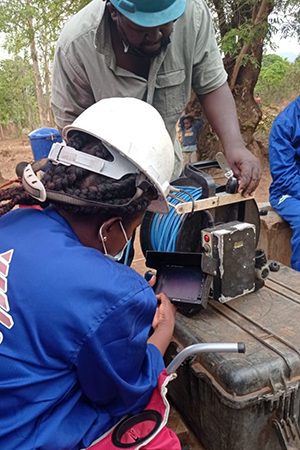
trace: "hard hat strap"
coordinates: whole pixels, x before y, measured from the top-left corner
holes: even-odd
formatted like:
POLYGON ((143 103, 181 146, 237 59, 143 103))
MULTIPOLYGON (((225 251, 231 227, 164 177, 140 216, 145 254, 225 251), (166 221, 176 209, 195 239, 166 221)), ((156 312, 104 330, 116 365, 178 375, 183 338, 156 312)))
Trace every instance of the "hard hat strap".
POLYGON ((107 177, 112 178, 117 180, 128 174, 134 174, 138 172, 136 165, 122 155, 107 143, 101 142, 113 157, 113 161, 109 161, 86 153, 60 143, 54 143, 51 148, 48 158, 54 165, 61 164, 67 166, 73 165, 107 177))
POLYGON ((146 178, 143 174, 138 174, 136 178, 136 191, 133 197, 127 202, 121 205, 114 205, 92 200, 83 199, 77 196, 46 189, 45 187, 35 174, 37 172, 46 166, 49 161, 46 157, 42 160, 36 161, 32 165, 28 164, 25 168, 22 177, 22 184, 25 190, 34 198, 38 200, 42 203, 48 200, 56 201, 67 204, 80 206, 103 207, 113 209, 117 209, 121 207, 126 207, 136 200, 145 192, 150 188, 154 187, 146 178))
POLYGON ((83 199, 74 195, 71 195, 50 190, 46 190, 47 196, 47 200, 52 200, 71 205, 84 206, 99 207, 103 207, 111 209, 120 209, 120 207, 125 207, 129 206, 132 202, 136 200, 143 194, 143 190, 138 187, 134 196, 127 202, 123 204, 115 205, 91 200, 83 199))

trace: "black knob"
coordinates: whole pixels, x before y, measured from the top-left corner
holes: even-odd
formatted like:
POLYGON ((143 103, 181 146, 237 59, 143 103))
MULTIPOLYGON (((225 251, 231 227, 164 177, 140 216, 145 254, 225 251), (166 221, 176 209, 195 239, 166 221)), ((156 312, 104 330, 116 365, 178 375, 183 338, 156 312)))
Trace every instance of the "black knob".
POLYGON ((276 261, 271 261, 269 264, 269 268, 271 272, 278 272, 280 269, 280 264, 276 261))
POLYGON ((229 179, 226 185, 225 192, 231 194, 237 193, 238 189, 238 182, 237 178, 233 177, 229 179))

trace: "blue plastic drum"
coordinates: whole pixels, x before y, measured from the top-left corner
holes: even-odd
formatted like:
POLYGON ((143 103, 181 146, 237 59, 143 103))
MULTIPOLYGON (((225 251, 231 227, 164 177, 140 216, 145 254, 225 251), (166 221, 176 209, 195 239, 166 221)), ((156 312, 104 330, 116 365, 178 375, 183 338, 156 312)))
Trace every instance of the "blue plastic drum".
POLYGON ((31 132, 28 136, 29 137, 33 154, 35 161, 47 157, 54 142, 62 142, 61 136, 58 130, 54 128, 40 128, 31 132))

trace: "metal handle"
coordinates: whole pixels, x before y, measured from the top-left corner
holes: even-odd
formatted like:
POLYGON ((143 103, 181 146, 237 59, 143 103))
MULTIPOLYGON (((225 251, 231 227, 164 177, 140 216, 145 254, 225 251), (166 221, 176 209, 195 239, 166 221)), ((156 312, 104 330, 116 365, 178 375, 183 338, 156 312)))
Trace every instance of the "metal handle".
POLYGON ((226 160, 225 156, 222 152, 218 152, 216 155, 216 159, 220 167, 223 172, 225 177, 228 179, 232 178, 234 175, 233 171, 232 170, 229 165, 228 161, 226 160))
POLYGON ((219 353, 223 352, 234 353, 245 353, 245 344, 240 342, 241 343, 209 343, 195 344, 187 347, 180 352, 166 368, 167 374, 170 374, 176 371, 181 364, 189 357, 193 356, 200 353, 219 352, 219 353))
POLYGON ((214 196, 216 192, 216 187, 215 182, 212 176, 203 170, 214 167, 219 168, 217 161, 213 160, 210 160, 205 162, 190 163, 185 166, 184 173, 185 176, 190 179, 197 183, 198 187, 202 187, 202 198, 206 198, 214 196))

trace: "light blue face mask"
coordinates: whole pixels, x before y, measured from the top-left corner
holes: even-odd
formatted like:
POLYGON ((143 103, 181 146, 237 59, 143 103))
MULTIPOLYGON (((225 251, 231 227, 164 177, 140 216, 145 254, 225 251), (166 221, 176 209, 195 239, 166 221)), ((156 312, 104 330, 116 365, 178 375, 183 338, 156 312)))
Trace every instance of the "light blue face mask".
POLYGON ((124 236, 126 243, 124 246, 117 255, 112 255, 108 254, 105 242, 107 240, 107 236, 103 237, 102 230, 103 227, 105 223, 103 224, 102 225, 99 230, 99 236, 100 238, 104 249, 105 255, 106 256, 112 260, 117 262, 121 260, 127 247, 129 243, 129 239, 128 238, 125 230, 121 221, 119 221, 119 224, 124 236))

